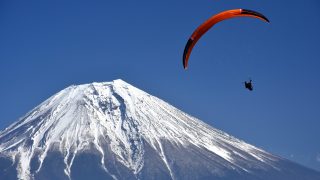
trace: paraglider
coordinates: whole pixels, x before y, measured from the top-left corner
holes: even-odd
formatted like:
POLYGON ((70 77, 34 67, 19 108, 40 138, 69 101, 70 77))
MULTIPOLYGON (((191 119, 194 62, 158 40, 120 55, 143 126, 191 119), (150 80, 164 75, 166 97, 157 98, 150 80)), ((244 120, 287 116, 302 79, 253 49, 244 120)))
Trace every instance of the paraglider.
POLYGON ((183 65, 184 69, 187 69, 188 65, 188 61, 192 50, 195 45, 200 38, 213 26, 217 23, 224 20, 230 19, 236 17, 248 17, 257 18, 262 20, 266 22, 270 21, 263 15, 261 13, 250 10, 242 9, 232 9, 234 10, 230 10, 224 11, 215 15, 211 17, 197 28, 193 33, 187 42, 187 43, 184 50, 183 57, 183 65))
POLYGON ((245 81, 244 84, 245 84, 245 88, 251 91, 253 90, 252 81, 250 78, 249 82, 245 81))

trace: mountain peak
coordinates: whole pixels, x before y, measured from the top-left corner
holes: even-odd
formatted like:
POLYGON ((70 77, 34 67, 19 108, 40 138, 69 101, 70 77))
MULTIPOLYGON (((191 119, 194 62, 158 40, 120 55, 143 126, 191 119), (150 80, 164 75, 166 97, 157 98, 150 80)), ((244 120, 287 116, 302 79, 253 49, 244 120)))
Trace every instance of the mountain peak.
POLYGON ((116 79, 112 81, 115 83, 124 84, 128 84, 128 83, 121 79, 116 79))
POLYGON ((39 105, 18 121, 0 133, 0 153, 15 161, 18 179, 32 179, 41 174, 48 165, 48 160, 53 152, 59 154, 63 169, 63 174, 69 179, 76 176, 72 170, 79 158, 83 153, 96 154, 99 159, 97 163, 103 174, 113 179, 121 179, 120 168, 130 176, 137 178, 147 176, 149 167, 153 167, 164 173, 161 179, 178 179, 180 175, 176 168, 184 166, 185 161, 193 161, 197 166, 188 164, 188 168, 205 168, 207 173, 218 174, 231 170, 249 173, 256 169, 260 170, 269 169, 278 170, 281 159, 218 130, 187 114, 175 108, 169 104, 127 83, 119 78, 111 82, 95 83, 71 86, 57 93, 39 105), (181 153, 191 157, 181 157, 177 153, 181 153), (215 170, 206 169, 209 167, 215 170))

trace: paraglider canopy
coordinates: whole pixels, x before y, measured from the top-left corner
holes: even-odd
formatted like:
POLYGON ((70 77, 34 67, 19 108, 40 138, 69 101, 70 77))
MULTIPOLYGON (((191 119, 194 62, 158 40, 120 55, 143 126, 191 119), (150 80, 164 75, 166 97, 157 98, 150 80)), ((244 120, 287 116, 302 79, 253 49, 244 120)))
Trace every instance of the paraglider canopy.
POLYGON ((260 19, 266 22, 270 22, 269 21, 265 16, 258 12, 250 10, 242 9, 234 9, 232 10, 227 10, 217 14, 211 17, 197 28, 193 33, 187 42, 184 50, 183 57, 183 66, 185 70, 186 68, 187 70, 189 57, 193 48, 199 39, 213 26, 217 23, 224 20, 229 19, 236 17, 251 17, 260 19))

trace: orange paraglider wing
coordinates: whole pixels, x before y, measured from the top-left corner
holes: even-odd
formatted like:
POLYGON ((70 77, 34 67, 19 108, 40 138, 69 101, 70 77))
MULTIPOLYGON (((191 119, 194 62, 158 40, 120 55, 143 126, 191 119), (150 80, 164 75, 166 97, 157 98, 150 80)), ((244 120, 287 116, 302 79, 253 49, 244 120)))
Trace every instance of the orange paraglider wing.
POLYGON ((189 39, 185 47, 183 55, 183 63, 184 69, 187 69, 188 65, 188 60, 190 55, 193 48, 197 42, 202 36, 204 34, 214 25, 219 22, 228 19, 236 17, 251 17, 260 19, 264 21, 269 22, 269 21, 265 16, 260 13, 251 10, 241 9, 235 9, 231 10, 227 10, 213 16, 206 21, 197 28, 193 33, 189 39))

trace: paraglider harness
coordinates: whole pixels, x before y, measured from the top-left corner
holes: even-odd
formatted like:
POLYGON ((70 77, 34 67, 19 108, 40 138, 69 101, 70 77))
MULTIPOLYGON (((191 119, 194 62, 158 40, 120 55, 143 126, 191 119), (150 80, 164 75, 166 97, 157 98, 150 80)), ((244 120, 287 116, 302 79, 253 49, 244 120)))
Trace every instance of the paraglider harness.
POLYGON ((245 82, 245 88, 246 88, 251 91, 253 90, 252 81, 250 78, 249 82, 245 81, 244 84, 245 82))

